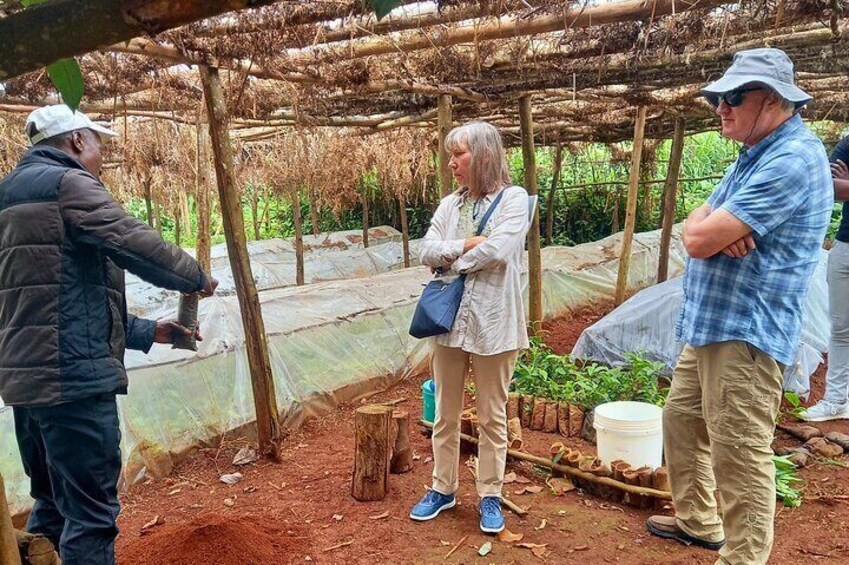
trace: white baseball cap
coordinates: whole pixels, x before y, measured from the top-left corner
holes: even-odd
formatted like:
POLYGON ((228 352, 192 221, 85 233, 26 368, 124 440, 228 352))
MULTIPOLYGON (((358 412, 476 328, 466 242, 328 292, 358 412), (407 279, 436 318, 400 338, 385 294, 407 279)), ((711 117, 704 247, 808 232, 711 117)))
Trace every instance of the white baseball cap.
POLYGON ((66 104, 58 104, 39 108, 30 113, 25 126, 28 131, 30 124, 34 124, 39 133, 30 138, 30 143, 34 145, 46 139, 65 133, 81 129, 91 129, 100 135, 102 139, 106 137, 114 137, 118 134, 106 127, 94 122, 80 111, 73 112, 66 104))

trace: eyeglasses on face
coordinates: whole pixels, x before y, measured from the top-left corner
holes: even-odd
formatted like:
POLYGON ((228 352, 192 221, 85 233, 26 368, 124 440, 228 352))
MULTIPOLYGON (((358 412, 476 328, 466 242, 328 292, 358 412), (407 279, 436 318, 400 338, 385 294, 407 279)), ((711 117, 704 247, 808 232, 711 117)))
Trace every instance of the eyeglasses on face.
POLYGON ((752 87, 748 88, 741 88, 729 91, 722 94, 709 94, 705 97, 714 108, 718 108, 719 104, 723 101, 730 107, 734 108, 740 106, 743 102, 746 93, 754 91, 763 90, 763 87, 752 87))

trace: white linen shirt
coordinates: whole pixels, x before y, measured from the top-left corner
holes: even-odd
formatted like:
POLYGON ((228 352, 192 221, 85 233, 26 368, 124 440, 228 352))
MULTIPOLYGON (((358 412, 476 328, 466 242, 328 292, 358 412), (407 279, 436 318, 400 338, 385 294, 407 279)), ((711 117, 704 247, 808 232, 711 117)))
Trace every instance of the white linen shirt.
MULTIPOLYGON (((524 243, 529 226, 528 195, 523 187, 513 186, 502 189, 505 194, 491 216, 483 234, 487 240, 463 254, 465 235, 461 233, 460 211, 466 197, 466 191, 458 191, 443 198, 433 217, 421 247, 420 258, 422 264, 432 267, 440 267, 453 262, 452 270, 460 274, 467 274, 464 293, 451 332, 435 337, 437 344, 480 355, 492 355, 529 347, 520 275, 524 252, 524 243)), ((497 196, 497 192, 483 196, 483 209, 487 210, 497 196)))

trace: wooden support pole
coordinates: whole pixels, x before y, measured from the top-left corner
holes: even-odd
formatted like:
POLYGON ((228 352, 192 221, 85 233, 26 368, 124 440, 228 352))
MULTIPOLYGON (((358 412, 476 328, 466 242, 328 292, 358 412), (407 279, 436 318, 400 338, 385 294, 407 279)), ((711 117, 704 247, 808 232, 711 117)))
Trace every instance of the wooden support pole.
POLYGON ((408 216, 406 206, 406 199, 402 196, 399 200, 399 207, 402 230, 402 243, 404 267, 406 268, 410 267, 409 233, 408 216))
POLYGON ((5 492, 5 485, 2 475, 0 475, 0 564, 5 565, 21 565, 20 557, 15 532, 13 527, 5 492))
POLYGON ((300 286, 304 285, 305 280, 304 259, 304 251, 303 234, 299 190, 295 189, 291 194, 295 237, 296 265, 296 285, 300 286))
POLYGON ((664 282, 668 276, 668 268, 669 250, 675 213, 679 175, 684 145, 685 123, 683 117, 675 119, 675 127, 666 181, 664 186, 663 199, 662 228, 657 280, 658 283, 664 282))
MULTIPOLYGON (((542 308, 541 248, 539 214, 535 211, 531 220, 530 228, 527 236, 528 248, 529 278, 529 298, 528 321, 531 330, 534 334, 541 329, 540 325, 543 317, 542 308)), ((524 175, 525 187, 529 195, 538 195, 533 128, 533 122, 530 96, 525 95, 519 99, 520 124, 522 135, 522 150, 524 166, 524 175)))
POLYGON ((445 146, 445 138, 453 126, 452 109, 452 96, 443 94, 438 96, 438 147, 440 178, 440 196, 444 197, 451 193, 453 188, 453 177, 449 165, 450 156, 445 146))
POLYGON ((319 222, 318 207, 317 196, 313 188, 309 188, 309 209, 312 233, 314 237, 319 235, 319 222))
POLYGON ((362 192, 361 196, 362 210, 362 241, 364 248, 369 248, 369 230, 370 226, 369 213, 369 200, 364 180, 362 182, 362 192))
POLYGON ((545 242, 547 246, 550 245, 553 237, 553 223, 555 207, 555 195, 560 181, 562 164, 563 148, 562 144, 558 142, 555 148, 553 171, 551 186, 547 198, 546 231, 545 242))
POLYGON ((197 219, 196 250, 196 256, 199 263, 205 272, 211 273, 211 236, 210 189, 212 181, 211 163, 209 157, 211 144, 208 127, 200 119, 197 123, 197 172, 196 195, 197 219))
POLYGON ((381 500, 387 495, 390 470, 391 453, 394 446, 392 434, 392 424, 391 419, 393 408, 388 406, 375 404, 357 408, 355 416, 355 449, 351 496, 360 501, 372 501, 381 500))
POLYGON ((617 306, 625 300, 630 262, 632 244, 636 222, 636 210, 642 152, 647 109, 644 105, 637 108, 637 117, 635 123, 631 167, 629 178, 629 186, 624 231, 619 261, 619 265, 615 297, 615 302, 617 306))
MULTIPOLYGON (((627 484, 608 477, 601 477, 591 473, 582 471, 576 468, 560 464, 555 464, 551 460, 524 452, 508 448, 507 455, 516 459, 530 462, 557 472, 589 482, 618 489, 627 493, 648 496, 667 501, 672 500, 671 492, 658 490, 657 489, 627 484)), ((479 440, 464 433, 460 433, 461 440, 477 445, 479 440)), ((419 424, 428 429, 433 429, 432 423, 420 419, 419 424)))
POLYGON ((218 71, 215 67, 199 66, 209 118, 209 128, 212 141, 219 195, 229 258, 241 312, 245 339, 245 347, 249 365, 257 419, 257 430, 260 451, 266 455, 277 456, 276 442, 280 432, 279 415, 265 329, 256 286, 252 274, 246 242, 243 212, 237 190, 232 148, 228 133, 228 119, 225 99, 222 93, 218 71))

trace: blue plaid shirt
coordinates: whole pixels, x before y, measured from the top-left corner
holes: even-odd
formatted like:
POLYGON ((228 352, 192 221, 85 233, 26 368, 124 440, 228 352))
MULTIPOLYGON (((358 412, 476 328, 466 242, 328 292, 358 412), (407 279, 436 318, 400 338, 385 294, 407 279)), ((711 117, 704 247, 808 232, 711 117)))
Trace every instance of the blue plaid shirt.
POLYGON ((727 341, 745 341, 763 351, 782 364, 789 365, 794 361, 801 328, 801 315, 809 281, 818 259, 833 207, 833 189, 827 156, 821 141, 804 125, 798 113, 753 147, 743 147, 738 158, 708 200, 713 210, 723 208, 749 226, 757 247, 744 258, 732 258, 720 253, 706 259, 688 258, 684 281, 684 299, 677 327, 677 339, 696 347, 727 341))

